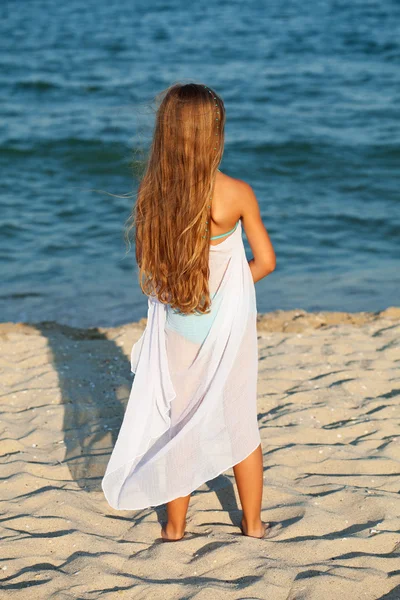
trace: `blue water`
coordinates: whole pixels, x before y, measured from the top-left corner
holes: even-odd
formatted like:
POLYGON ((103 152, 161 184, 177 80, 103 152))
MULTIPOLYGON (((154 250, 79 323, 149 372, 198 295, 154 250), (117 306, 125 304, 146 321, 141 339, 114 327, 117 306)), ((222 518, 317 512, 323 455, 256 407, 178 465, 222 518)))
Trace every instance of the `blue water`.
POLYGON ((1 188, 0 241, 1 279, 0 320, 38 322, 46 319, 77 326, 112 326, 135 320, 147 315, 147 300, 138 286, 133 247, 127 254, 122 231, 130 212, 137 183, 132 165, 146 150, 153 122, 153 96, 175 81, 197 81, 215 88, 224 97, 227 113, 226 145, 221 170, 251 183, 258 197, 264 221, 277 253, 277 271, 256 284, 258 312, 294 308, 310 310, 379 310, 399 303, 400 163, 400 4, 394 0, 367 1, 255 2, 190 3, 179 0, 144 2, 92 0, 70 0, 62 4, 49 0, 4 2, 0 6, 1 63, 0 146, 1 188))

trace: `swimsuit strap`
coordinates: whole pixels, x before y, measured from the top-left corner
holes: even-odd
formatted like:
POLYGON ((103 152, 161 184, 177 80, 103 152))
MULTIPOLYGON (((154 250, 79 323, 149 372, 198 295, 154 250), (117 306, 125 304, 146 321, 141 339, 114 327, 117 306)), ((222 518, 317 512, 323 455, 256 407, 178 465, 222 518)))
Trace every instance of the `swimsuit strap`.
POLYGON ((237 221, 234 227, 229 231, 223 234, 221 234, 214 236, 210 237, 210 240, 218 239, 219 238, 224 237, 234 232, 238 225, 239 221, 237 221))

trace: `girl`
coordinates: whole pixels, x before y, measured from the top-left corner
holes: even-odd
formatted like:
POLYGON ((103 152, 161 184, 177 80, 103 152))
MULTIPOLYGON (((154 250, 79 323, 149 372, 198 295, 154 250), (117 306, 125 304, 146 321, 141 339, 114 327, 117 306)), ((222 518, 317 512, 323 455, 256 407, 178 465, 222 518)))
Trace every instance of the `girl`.
POLYGON ((118 510, 133 510, 167 503, 167 522, 160 531, 164 541, 175 541, 184 538, 187 513, 191 492, 233 466, 243 512, 241 527, 243 535, 262 538, 270 525, 261 520, 263 469, 261 442, 257 419, 257 382, 258 360, 255 283, 275 269, 275 252, 261 218, 257 200, 250 185, 218 170, 224 150, 225 108, 221 97, 205 84, 176 83, 161 93, 150 154, 132 213, 141 290, 149 297, 146 329, 131 350, 131 369, 135 376, 122 425, 102 482, 102 488, 109 505, 118 510), (247 262, 242 237, 243 226, 254 257, 247 262))

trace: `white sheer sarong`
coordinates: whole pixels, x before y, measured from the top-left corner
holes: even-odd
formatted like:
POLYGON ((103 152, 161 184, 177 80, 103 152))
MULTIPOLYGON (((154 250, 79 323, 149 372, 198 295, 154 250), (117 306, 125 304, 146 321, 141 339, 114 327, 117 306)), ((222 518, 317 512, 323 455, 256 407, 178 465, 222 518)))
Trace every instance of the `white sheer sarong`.
POLYGON ((242 239, 242 226, 239 220, 239 227, 222 242, 214 246, 210 245, 210 293, 212 297, 212 309, 209 315, 180 315, 154 297, 148 297, 147 325, 141 337, 133 346, 131 354, 131 368, 135 376, 123 421, 101 485, 109 506, 121 510, 132 510, 156 506, 186 495, 244 459, 261 443, 257 419, 257 389, 258 357, 256 324, 257 316, 255 288, 242 239))

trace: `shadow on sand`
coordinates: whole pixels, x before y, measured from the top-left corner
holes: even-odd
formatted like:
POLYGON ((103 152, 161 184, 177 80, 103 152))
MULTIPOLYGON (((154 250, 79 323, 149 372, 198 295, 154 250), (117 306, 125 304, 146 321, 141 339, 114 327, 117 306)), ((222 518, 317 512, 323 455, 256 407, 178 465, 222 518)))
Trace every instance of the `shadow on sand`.
MULTIPOLYGON (((68 466, 72 478, 84 491, 101 491, 100 485, 113 447, 116 441, 122 422, 134 377, 131 371, 129 359, 114 339, 110 339, 98 328, 82 329, 50 322, 35 323, 35 327, 47 340, 51 361, 57 373, 64 411, 63 429, 65 449, 64 463, 68 466)), ((215 492, 223 510, 227 511, 233 524, 240 525, 241 512, 237 504, 234 489, 231 480, 222 474, 207 483, 208 490, 196 490, 192 494, 215 492)), ((154 506, 160 526, 166 521, 166 505, 154 506)))

